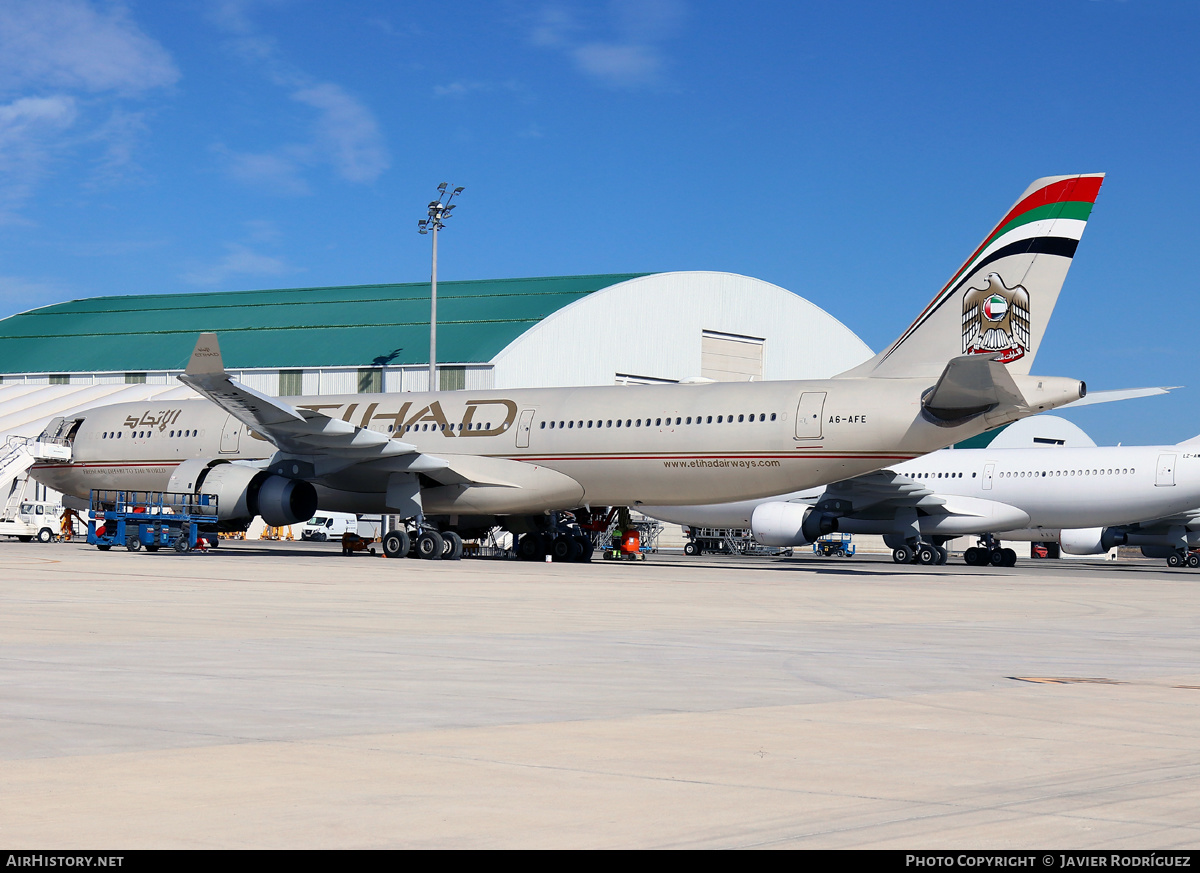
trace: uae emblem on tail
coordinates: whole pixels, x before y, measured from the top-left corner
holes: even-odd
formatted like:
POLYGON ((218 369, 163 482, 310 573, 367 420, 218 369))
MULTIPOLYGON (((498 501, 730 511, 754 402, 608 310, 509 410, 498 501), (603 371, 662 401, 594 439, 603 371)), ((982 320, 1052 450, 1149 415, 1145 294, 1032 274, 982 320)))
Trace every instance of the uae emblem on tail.
POLYGON ((999 361, 1006 364, 1016 361, 1024 356, 1030 344, 1030 299, 1027 290, 1019 284, 1009 289, 997 272, 990 272, 984 278, 985 288, 970 288, 963 298, 962 333, 962 353, 967 354, 985 354, 1000 353, 999 361))

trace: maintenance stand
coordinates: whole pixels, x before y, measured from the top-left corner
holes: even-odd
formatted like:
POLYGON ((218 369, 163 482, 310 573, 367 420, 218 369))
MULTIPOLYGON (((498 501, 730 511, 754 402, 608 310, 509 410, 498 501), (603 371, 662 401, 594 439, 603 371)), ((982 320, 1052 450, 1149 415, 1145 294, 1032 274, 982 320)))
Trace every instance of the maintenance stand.
POLYGON ((114 545, 123 545, 132 552, 144 548, 151 553, 167 546, 185 554, 195 549, 202 534, 206 547, 216 545, 217 539, 218 501, 216 495, 166 492, 144 492, 92 490, 89 501, 88 542, 107 552, 114 545))

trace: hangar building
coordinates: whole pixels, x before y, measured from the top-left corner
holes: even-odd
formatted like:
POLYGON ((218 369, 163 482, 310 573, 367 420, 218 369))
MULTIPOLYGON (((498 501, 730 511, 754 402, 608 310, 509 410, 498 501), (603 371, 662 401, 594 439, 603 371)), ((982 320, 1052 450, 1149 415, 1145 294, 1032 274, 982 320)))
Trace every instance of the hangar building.
MULTIPOLYGON (((36 435, 52 418, 106 403, 196 396, 175 379, 186 365, 199 331, 217 331, 226 366, 238 380, 270 396, 426 390, 428 381, 429 283, 411 283, 235 292, 100 297, 50 305, 0 320, 0 434, 36 435)), ((438 285, 438 389, 443 390, 678 382, 698 378, 726 381, 828 377, 865 361, 872 351, 840 322, 802 297, 762 280, 720 272, 676 272, 444 282, 438 285)))

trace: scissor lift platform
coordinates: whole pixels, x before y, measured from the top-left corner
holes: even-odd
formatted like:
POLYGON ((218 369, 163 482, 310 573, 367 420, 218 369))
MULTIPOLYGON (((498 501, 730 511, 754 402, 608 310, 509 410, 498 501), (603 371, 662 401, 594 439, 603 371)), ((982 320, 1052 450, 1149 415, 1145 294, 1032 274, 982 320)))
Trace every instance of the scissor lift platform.
POLYGON ((196 549, 198 539, 202 534, 208 543, 215 543, 218 515, 218 501, 216 495, 166 492, 94 490, 90 492, 87 541, 103 551, 111 549, 113 545, 122 545, 132 552, 144 548, 151 552, 164 548, 172 548, 183 554, 196 549))

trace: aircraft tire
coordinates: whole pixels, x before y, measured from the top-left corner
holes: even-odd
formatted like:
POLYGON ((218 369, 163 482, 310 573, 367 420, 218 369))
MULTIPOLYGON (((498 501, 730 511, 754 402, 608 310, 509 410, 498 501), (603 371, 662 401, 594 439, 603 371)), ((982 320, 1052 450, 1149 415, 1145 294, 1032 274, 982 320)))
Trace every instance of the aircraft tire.
POLYGON ((903 545, 894 549, 892 553, 893 561, 898 564, 905 564, 911 562, 913 555, 913 551, 908 545, 903 545))
POLYGON ((926 565, 933 565, 937 560, 938 555, 932 546, 921 544, 916 551, 916 559, 919 564, 926 565))
POLYGON ((946 565, 949 558, 949 553, 947 549, 941 546, 934 546, 938 554, 938 558, 936 562, 937 565, 946 565))
POLYGON ((440 534, 431 530, 425 530, 420 533, 416 540, 416 553, 419 558, 427 560, 438 560, 442 558, 444 547, 444 541, 440 534))
POLYGON ((690 541, 684 545, 684 554, 690 556, 695 556, 700 552, 695 542, 690 541))
POLYGON ((1178 568, 1184 565, 1186 559, 1179 553, 1177 552, 1170 555, 1167 559, 1167 565, 1173 568, 1178 568))
POLYGON ((1189 554, 1187 561, 1187 566, 1192 569, 1200 568, 1200 555, 1194 554, 1189 554))
POLYGON ((390 558, 403 558, 407 557, 411 546, 410 539, 406 531, 402 530, 392 530, 385 536, 382 544, 385 557, 390 558))
POLYGON ((1010 548, 1005 548, 1001 550, 1003 561, 1001 566, 1008 567, 1014 567, 1016 562, 1016 552, 1010 548))
POLYGON ((452 531, 442 532, 444 543, 444 550, 442 556, 442 560, 450 560, 454 561, 461 560, 463 553, 463 542, 461 536, 452 531))
POLYGON ((591 562, 595 548, 594 544, 589 537, 584 536, 580 538, 582 547, 582 553, 579 561, 583 563, 587 563, 591 562))
POLYGON ((991 550, 988 554, 988 562, 991 566, 1000 567, 1004 565, 1005 558, 1003 549, 998 548, 991 550))
POLYGON ((980 566, 980 550, 976 547, 970 547, 965 550, 963 557, 964 563, 970 566, 980 566))
POLYGON ((568 534, 561 534, 553 540, 550 548, 550 552, 555 562, 566 562, 571 560, 571 551, 572 537, 568 534))
POLYGON ((570 538, 569 551, 567 561, 577 563, 582 561, 585 550, 584 544, 581 537, 573 536, 570 538))
POLYGON ((527 561, 539 560, 542 556, 540 537, 535 533, 529 533, 521 537, 517 544, 516 550, 519 559, 527 561))

